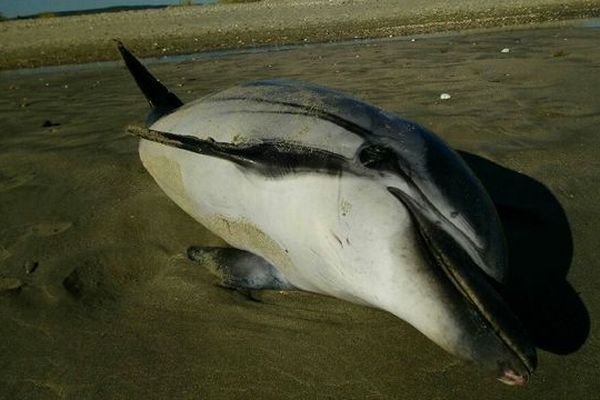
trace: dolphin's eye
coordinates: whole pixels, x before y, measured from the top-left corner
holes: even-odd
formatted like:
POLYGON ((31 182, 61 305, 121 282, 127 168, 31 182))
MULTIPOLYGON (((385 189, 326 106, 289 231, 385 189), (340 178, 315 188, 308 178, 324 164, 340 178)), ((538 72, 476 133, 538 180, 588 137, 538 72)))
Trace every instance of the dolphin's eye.
POLYGON ((362 148, 358 156, 359 161, 367 168, 379 170, 394 170, 397 166, 397 157, 394 151, 390 148, 383 145, 373 145, 362 148))

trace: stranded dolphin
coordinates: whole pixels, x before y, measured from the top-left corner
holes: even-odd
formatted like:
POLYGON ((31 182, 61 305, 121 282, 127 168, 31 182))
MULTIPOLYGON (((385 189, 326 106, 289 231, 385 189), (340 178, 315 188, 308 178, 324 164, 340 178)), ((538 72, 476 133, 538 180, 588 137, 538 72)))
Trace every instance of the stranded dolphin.
POLYGON ((491 200, 480 183, 461 158, 438 137, 417 124, 336 91, 316 85, 283 80, 250 82, 222 91, 185 105, 155 78, 120 42, 118 49, 152 109, 147 121, 149 127, 131 130, 141 138, 139 148, 142 163, 166 194, 190 215, 236 249, 190 249, 190 258, 207 261, 225 285, 242 289, 277 289, 296 288, 383 309, 406 321, 450 353, 477 362, 506 384, 525 384, 536 365, 536 352, 519 322, 494 288, 504 280, 506 269, 505 243, 501 225, 491 200))

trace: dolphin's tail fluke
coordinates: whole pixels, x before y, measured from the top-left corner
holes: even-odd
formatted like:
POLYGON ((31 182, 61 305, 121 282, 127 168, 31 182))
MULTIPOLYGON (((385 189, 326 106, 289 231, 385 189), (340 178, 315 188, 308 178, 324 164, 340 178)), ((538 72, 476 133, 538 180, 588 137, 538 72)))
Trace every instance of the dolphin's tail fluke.
POLYGON ((180 107, 183 103, 175 94, 171 92, 145 68, 139 60, 118 40, 116 40, 118 49, 127 67, 152 108, 152 111, 149 116, 147 123, 150 124, 162 116, 167 114, 180 107))

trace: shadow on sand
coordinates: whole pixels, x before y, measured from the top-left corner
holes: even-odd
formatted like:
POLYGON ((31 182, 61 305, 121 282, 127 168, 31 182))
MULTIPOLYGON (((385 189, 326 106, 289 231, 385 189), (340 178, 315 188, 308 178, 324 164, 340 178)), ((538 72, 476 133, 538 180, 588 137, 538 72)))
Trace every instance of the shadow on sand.
POLYGON ((509 256, 509 273, 505 296, 513 309, 530 332, 537 347, 558 354, 567 354, 578 350, 588 337, 590 326, 589 314, 577 293, 566 279, 573 255, 573 245, 570 227, 565 213, 558 201, 543 184, 527 176, 503 167, 487 159, 465 152, 459 152, 463 158, 480 179, 496 205, 506 234, 509 256))

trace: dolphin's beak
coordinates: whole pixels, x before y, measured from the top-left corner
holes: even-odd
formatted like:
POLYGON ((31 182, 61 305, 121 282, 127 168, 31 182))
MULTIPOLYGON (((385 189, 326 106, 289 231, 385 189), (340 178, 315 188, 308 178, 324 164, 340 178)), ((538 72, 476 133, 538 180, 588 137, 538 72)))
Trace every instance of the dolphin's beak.
POLYGON ((421 207, 415 201, 402 191, 388 186, 389 191, 405 205, 411 215, 428 252, 432 268, 439 268, 462 297, 459 303, 465 305, 457 308, 457 313, 476 314, 477 320, 483 322, 484 327, 474 325, 464 329, 472 331, 474 347, 481 346, 486 348, 475 349, 465 358, 470 358, 492 370, 501 382, 512 385, 524 385, 538 364, 535 349, 522 326, 492 284, 492 279, 475 264, 466 250, 443 229, 439 226, 440 222, 429 220, 428 214, 421 211, 421 207), (484 343, 495 343, 483 345, 484 341, 477 339, 477 335, 488 335, 494 337, 484 343))

